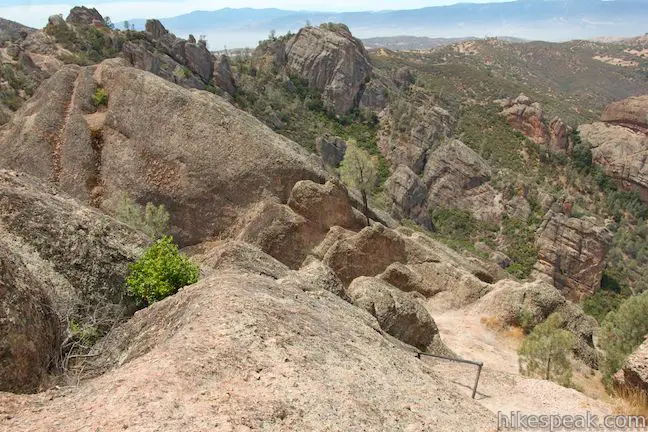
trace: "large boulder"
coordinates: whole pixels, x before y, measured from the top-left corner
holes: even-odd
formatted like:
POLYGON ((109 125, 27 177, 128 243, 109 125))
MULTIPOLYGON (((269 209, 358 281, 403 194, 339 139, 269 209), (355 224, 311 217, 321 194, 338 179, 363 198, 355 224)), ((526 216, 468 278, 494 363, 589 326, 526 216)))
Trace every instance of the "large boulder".
POLYGON ((565 152, 569 150, 571 145, 570 136, 574 130, 561 119, 555 116, 550 122, 546 121, 543 110, 541 105, 526 95, 520 94, 517 98, 497 100, 495 102, 500 104, 503 110, 502 113, 506 118, 510 126, 519 131, 536 143, 545 145, 550 149, 556 152, 565 152))
POLYGON ((316 149, 325 165, 334 168, 338 168, 343 159, 347 148, 347 143, 342 138, 334 136, 323 136, 316 139, 316 149))
POLYGON ((263 199, 273 197, 285 202, 296 182, 303 179, 320 180, 326 176, 316 159, 295 143, 274 133, 255 118, 235 108, 220 97, 204 92, 191 92, 153 75, 124 65, 123 60, 113 59, 94 67, 67 66, 42 85, 30 100, 0 132, 0 166, 19 169, 55 183, 79 199, 96 205, 109 212, 114 212, 124 192, 139 203, 164 204, 171 215, 172 233, 182 245, 195 244, 221 233, 233 226, 240 214, 263 199), (110 97, 107 106, 98 112, 91 102, 95 89, 103 87, 110 97))
POLYGON ((603 121, 580 126, 579 131, 583 140, 591 146, 593 161, 603 167, 608 175, 619 182, 625 189, 637 191, 644 202, 648 202, 648 165, 646 161, 648 157, 648 96, 641 96, 632 98, 614 103, 607 107, 602 117, 603 121))
POLYGON ((384 331, 402 341, 423 351, 439 351, 444 349, 441 342, 438 329, 433 319, 422 305, 410 295, 400 291, 380 279, 369 277, 359 277, 352 282, 347 291, 354 304, 375 316, 380 326, 384 331))
POLYGON ((567 298, 577 300, 594 293, 600 286, 607 251, 611 243, 612 235, 607 228, 592 217, 572 218, 549 211, 538 231, 537 245, 539 250, 539 259, 535 269, 550 277, 556 287, 560 289, 567 298))
POLYGON ((406 262, 407 258, 406 248, 404 239, 395 232, 379 224, 374 224, 356 234, 346 237, 342 237, 331 243, 326 251, 322 250, 323 256, 323 262, 332 268, 346 286, 359 276, 375 276, 381 273, 391 264, 395 262, 406 262))
POLYGON ((0 377, 0 391, 19 393, 30 393, 39 390, 52 366, 56 364, 61 336, 59 316, 54 312, 50 299, 47 294, 49 287, 44 285, 26 266, 25 262, 13 252, 4 239, 0 239, 0 377))
POLYGON ((89 8, 82 6, 76 6, 71 9, 67 18, 66 17, 66 22, 70 24, 77 25, 98 25, 105 26, 105 21, 101 14, 94 8, 89 8))
POLYGON ((350 229, 360 229, 365 226, 358 220, 358 216, 351 205, 347 191, 341 183, 329 181, 325 184, 320 184, 307 180, 297 182, 293 188, 287 204, 291 208, 296 212, 314 223, 325 231, 334 226, 339 226, 350 229))
POLYGON ((322 92, 324 101, 330 104, 337 115, 345 114, 351 109, 358 106, 364 85, 369 78, 372 70, 372 66, 368 54, 361 41, 353 37, 348 28, 341 24, 324 24, 319 27, 308 27, 302 28, 286 47, 287 69, 308 82, 309 86, 322 92))
POLYGON ((100 332, 109 330, 131 312, 132 302, 125 295, 125 281, 129 265, 140 255, 148 241, 137 232, 93 209, 85 207, 52 187, 24 174, 0 170, 0 263, 0 371, 3 378, 0 382, 0 391, 34 392, 43 384, 48 372, 61 364, 61 343, 71 322, 79 326, 89 325, 100 332))
POLYGON ((511 280, 503 280, 496 283, 491 291, 473 305, 469 306, 469 310, 479 315, 498 318, 504 325, 529 325, 534 326, 542 322, 553 313, 559 313, 562 318, 561 327, 574 334, 576 343, 573 348, 574 354, 589 366, 595 368, 598 364, 598 355, 594 346, 593 337, 598 328, 598 324, 594 318, 585 314, 581 307, 569 301, 554 287, 547 283, 540 281, 528 283, 522 283, 511 280))
POLYGON ((622 368, 613 376, 613 386, 622 394, 626 393, 631 395, 635 392, 639 392, 644 394, 648 394, 648 341, 644 341, 624 362, 622 368))
POLYGON ((392 202, 396 216, 407 217, 427 229, 432 229, 432 222, 428 213, 427 196, 427 190, 425 185, 421 179, 408 167, 404 165, 399 165, 398 167, 385 183, 384 188, 385 192, 392 202))
POLYGON ((118 327, 97 346, 85 364, 85 375, 109 372, 70 387, 31 397, 21 397, 0 393, 0 429, 15 430, 104 430, 144 430, 159 426, 166 431, 183 431, 194 428, 210 430, 422 430, 451 431, 492 429, 495 423, 491 412, 457 390, 427 362, 416 358, 413 348, 388 335, 372 315, 323 290, 307 291, 273 278, 233 271, 214 275, 138 313, 126 323, 118 327))
POLYGON ((236 90, 236 85, 228 55, 220 55, 215 58, 214 63, 212 84, 219 88, 224 92, 234 97, 236 90))
POLYGON ((610 123, 626 127, 633 130, 641 132, 648 133, 648 95, 644 95, 630 98, 613 103, 607 106, 601 118, 602 122, 610 123))
POLYGON ((498 221, 505 210, 502 200, 502 196, 489 183, 492 172, 490 167, 486 161, 474 151, 457 139, 448 140, 429 154, 423 177, 423 181, 428 189, 427 201, 436 206, 447 208, 458 208, 470 211, 477 219, 492 221, 498 221))

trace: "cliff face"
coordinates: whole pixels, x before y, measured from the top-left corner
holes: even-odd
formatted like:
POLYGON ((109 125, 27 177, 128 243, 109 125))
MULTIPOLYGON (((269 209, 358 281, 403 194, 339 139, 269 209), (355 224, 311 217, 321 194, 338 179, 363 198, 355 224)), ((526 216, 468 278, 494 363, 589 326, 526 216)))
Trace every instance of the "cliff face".
POLYGON ((115 211, 120 195, 125 192, 140 203, 153 202, 166 205, 172 216, 173 233, 182 244, 193 244, 227 230, 245 208, 263 197, 287 198, 293 185, 300 179, 320 179, 325 176, 314 157, 293 142, 274 133, 253 117, 235 108, 220 97, 204 92, 192 92, 153 75, 127 66, 121 60, 110 60, 93 67, 66 66, 39 89, 35 95, 0 132, 0 166, 21 170, 56 184, 75 197, 110 212, 115 211), (107 105, 96 107, 91 100, 99 87, 109 95, 107 105))
POLYGON ((372 66, 367 53, 361 41, 353 37, 348 28, 343 25, 323 25, 319 27, 309 27, 301 29, 286 47, 286 59, 288 71, 297 75, 308 82, 309 86, 323 92, 323 100, 328 103, 338 115, 346 114, 349 110, 358 106, 362 91, 371 74, 372 66))
POLYGON ((605 257, 611 241, 612 235, 604 226, 600 226, 594 218, 569 218, 561 214, 555 214, 551 211, 545 216, 545 220, 540 228, 537 243, 539 250, 539 260, 536 268, 551 278, 555 286, 560 289, 567 298, 577 300, 594 293, 600 286, 605 261, 605 257))
POLYGON ((591 145, 594 162, 603 166, 607 174, 618 181, 627 189, 638 191, 644 202, 648 202, 648 95, 626 99, 609 105, 603 113, 601 122, 580 126, 579 130, 584 141, 591 145))

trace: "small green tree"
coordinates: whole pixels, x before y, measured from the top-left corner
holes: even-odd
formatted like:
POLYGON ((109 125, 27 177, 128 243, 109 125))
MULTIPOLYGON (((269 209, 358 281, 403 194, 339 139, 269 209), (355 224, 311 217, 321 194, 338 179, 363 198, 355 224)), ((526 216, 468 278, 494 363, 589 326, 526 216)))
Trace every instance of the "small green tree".
POLYGON ((570 354, 574 341, 574 335, 560 327, 564 320, 560 314, 554 313, 547 318, 543 323, 539 324, 523 342, 518 352, 520 372, 525 375, 533 377, 538 377, 556 382, 562 385, 567 386, 571 384, 572 368, 570 361, 570 354))
POLYGON ((610 377, 620 369, 626 357, 632 353, 643 341, 645 336, 648 332, 648 291, 638 296, 631 297, 623 302, 616 311, 610 312, 603 321, 600 334, 600 347, 604 350, 605 354, 601 367, 604 377, 604 383, 608 386, 611 382, 610 377))
POLYGON ((97 107, 102 106, 106 106, 108 103, 109 98, 108 94, 106 90, 102 88, 97 88, 94 95, 93 96, 93 102, 96 108, 97 107))
POLYGON ((187 257, 181 254, 169 235, 157 241, 146 250, 143 256, 130 266, 130 274, 126 280, 128 293, 141 303, 145 305, 149 305, 176 293, 180 288, 198 282, 199 268, 192 264, 187 257))
POLYGON ((123 194, 117 206, 117 218, 128 225, 143 232, 149 237, 153 239, 158 239, 168 234, 170 215, 162 204, 157 206, 149 202, 144 208, 131 199, 127 194, 123 194))
POLYGON ((368 227, 370 223, 368 201, 368 196, 376 189, 377 173, 377 168, 375 163, 371 156, 366 152, 360 149, 354 141, 350 140, 343 160, 340 165, 339 171, 342 181, 349 186, 358 190, 361 194, 363 202, 363 212, 366 218, 368 227))

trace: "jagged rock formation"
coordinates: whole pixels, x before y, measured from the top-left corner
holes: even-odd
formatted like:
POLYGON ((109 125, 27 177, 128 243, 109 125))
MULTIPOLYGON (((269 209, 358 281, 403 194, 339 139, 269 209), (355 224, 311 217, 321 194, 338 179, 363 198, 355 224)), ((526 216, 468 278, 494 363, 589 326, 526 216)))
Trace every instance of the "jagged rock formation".
POLYGON ((380 128, 378 138, 378 145, 381 152, 390 162, 393 166, 404 165, 410 168, 415 174, 423 174, 430 152, 437 148, 441 143, 450 137, 455 120, 448 112, 436 105, 429 95, 422 92, 413 91, 405 98, 400 98, 390 104, 380 115, 380 128))
POLYGON ((0 18, 0 43, 4 44, 8 42, 14 42, 22 40, 26 38, 30 34, 36 31, 35 29, 28 27, 16 22, 0 18))
POLYGON ((625 360, 621 369, 613 376, 613 384, 615 388, 623 394, 626 392, 632 393, 638 391, 648 395, 648 341, 645 341, 625 360))
POLYGON ((644 95, 630 98, 610 104, 606 108, 602 115, 601 120, 606 123, 618 125, 639 132, 648 133, 648 95, 644 95))
POLYGON ((509 124, 514 128, 521 132, 535 143, 544 145, 554 151, 560 151, 564 152, 570 149, 570 143, 569 136, 572 132, 572 128, 567 125, 560 118, 555 117, 548 123, 544 116, 544 112, 541 105, 524 94, 520 94, 516 99, 506 99, 494 101, 503 108, 502 114, 506 117, 509 124))
POLYGON ((297 75, 308 82, 309 86, 322 92, 323 100, 331 106, 337 115, 344 115, 351 109, 358 106, 365 84, 370 78, 372 67, 369 57, 361 41, 353 37, 348 28, 342 24, 324 24, 319 27, 303 27, 287 45, 285 49, 287 71, 297 75))
POLYGON ((19 169, 59 185, 62 189, 85 202, 92 203, 109 212, 114 211, 122 193, 126 192, 138 202, 164 204, 172 215, 172 232, 182 245, 193 244, 227 230, 247 208, 262 199, 273 196, 285 201, 296 182, 303 179, 319 180, 325 176, 314 157, 293 142, 274 133, 253 117, 238 110, 218 96, 203 92, 189 91, 146 72, 125 66, 121 60, 114 59, 93 67, 66 66, 40 87, 35 95, 0 132, 0 166, 19 169), (99 109, 92 104, 92 97, 99 86, 109 94, 108 106, 99 109))
POLYGON ((188 88, 205 89, 207 85, 213 85, 229 95, 235 95, 235 84, 228 56, 222 55, 216 58, 209 51, 204 41, 197 41, 191 36, 189 40, 178 38, 167 30, 158 20, 147 20, 144 33, 137 33, 138 37, 124 43, 122 50, 125 57, 131 65, 162 77, 167 80, 188 88))
POLYGON ((612 237, 611 232, 592 217, 572 218, 549 211, 538 231, 537 245, 539 249, 539 259, 535 269, 548 276, 556 287, 561 290, 566 297, 577 300, 594 293, 600 286, 605 260, 605 255, 610 245, 612 237))
POLYGON ((0 170, 0 299, 0 391, 33 392, 46 382, 47 373, 55 369, 60 362, 61 348, 69 322, 73 321, 80 325, 90 324, 105 332, 125 317, 132 303, 124 297, 124 280, 130 264, 142 251, 148 240, 133 230, 92 209, 84 207, 71 198, 25 174, 0 170))
POLYGON ((352 282, 348 289, 348 293, 355 305, 375 316, 381 328, 389 334, 423 351, 442 352, 446 350, 440 339, 438 329, 435 323, 423 306, 413 297, 395 288, 388 283, 380 279, 368 277, 359 277, 352 282))
POLYGON ((187 426, 210 429, 269 428, 279 430, 367 429, 376 430, 430 429, 448 431, 471 429, 488 430, 494 427, 493 414, 468 397, 459 394, 425 362, 417 359, 412 348, 387 335, 373 316, 322 289, 306 292, 280 280, 233 269, 209 277, 177 294, 138 313, 128 322, 117 328, 95 348, 98 355, 85 368, 93 373, 108 372, 66 390, 56 390, 27 398, 0 394, 0 405, 7 414, 0 417, 0 426, 15 430, 99 428, 109 430, 126 428, 135 430, 161 424, 168 431, 186 430, 187 426))
POLYGON ((430 153, 423 176, 423 181, 428 188, 427 202, 447 208, 461 208, 469 211, 476 217, 483 220, 498 221, 505 210, 502 196, 490 185, 491 169, 487 162, 474 151, 458 140, 449 140, 430 153))
POLYGON ((399 165, 394 172, 388 179, 384 185, 384 189, 387 195, 391 199, 393 206, 392 212, 401 219, 408 218, 414 221, 426 229, 432 229, 432 222, 428 213, 427 198, 427 190, 426 186, 420 178, 408 167, 404 165, 399 165))
POLYGON ((86 7, 80 6, 76 6, 71 9, 69 14, 67 18, 66 17, 66 22, 73 25, 86 25, 105 26, 105 21, 101 14, 94 8, 91 9, 86 7))
POLYGON ((335 136, 321 136, 316 141, 316 149, 322 160, 325 165, 330 167, 337 168, 343 160, 347 147, 347 143, 342 138, 335 136))
POLYGON ((542 322, 555 311, 563 317, 562 327, 576 336, 576 342, 574 349, 575 355, 591 367, 596 368, 598 363, 598 354, 594 346, 593 337, 595 332, 598 328, 598 324, 594 318, 585 314, 580 306, 566 300, 559 290, 547 283, 540 281, 529 283, 522 283, 510 280, 503 280, 496 283, 491 291, 478 301, 468 308, 476 314, 487 316, 496 316, 504 325, 520 325, 520 317, 524 314, 531 320, 531 324, 536 325, 542 322))
POLYGON ((629 99, 612 104, 607 107, 602 117, 602 122, 579 126, 579 129, 582 139, 591 145, 594 162, 604 167, 607 174, 621 183, 624 188, 638 191, 643 201, 648 202, 648 167, 646 160, 648 153, 648 95, 629 99))

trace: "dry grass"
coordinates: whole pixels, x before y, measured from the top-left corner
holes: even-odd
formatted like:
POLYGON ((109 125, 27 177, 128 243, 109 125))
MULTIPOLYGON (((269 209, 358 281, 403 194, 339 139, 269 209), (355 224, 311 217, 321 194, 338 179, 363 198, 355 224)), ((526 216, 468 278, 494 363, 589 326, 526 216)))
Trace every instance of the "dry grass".
POLYGON ((614 413, 618 415, 641 416, 648 418, 648 394, 642 390, 631 388, 623 388, 615 391, 614 408, 614 413))
POLYGON ((488 329, 497 331, 501 330, 505 327, 504 326, 500 318, 496 316, 483 316, 480 320, 481 324, 488 328, 488 329))

